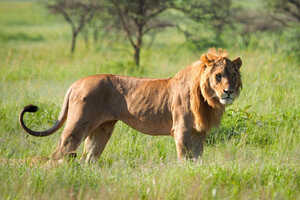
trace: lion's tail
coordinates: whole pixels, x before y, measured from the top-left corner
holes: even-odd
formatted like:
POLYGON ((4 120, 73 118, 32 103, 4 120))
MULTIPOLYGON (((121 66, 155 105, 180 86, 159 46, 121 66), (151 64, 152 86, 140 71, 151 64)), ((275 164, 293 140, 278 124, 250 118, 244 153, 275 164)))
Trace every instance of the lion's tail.
POLYGON ((21 113, 20 112, 19 121, 21 126, 25 131, 31 135, 35 136, 40 137, 48 136, 52 134, 60 128, 61 128, 67 117, 68 110, 69 98, 71 92, 71 88, 70 88, 67 93, 64 99, 64 101, 61 112, 58 119, 54 125, 50 128, 44 131, 34 131, 28 128, 24 123, 23 117, 26 112, 36 112, 38 109, 38 107, 34 105, 29 105, 25 106, 21 113))

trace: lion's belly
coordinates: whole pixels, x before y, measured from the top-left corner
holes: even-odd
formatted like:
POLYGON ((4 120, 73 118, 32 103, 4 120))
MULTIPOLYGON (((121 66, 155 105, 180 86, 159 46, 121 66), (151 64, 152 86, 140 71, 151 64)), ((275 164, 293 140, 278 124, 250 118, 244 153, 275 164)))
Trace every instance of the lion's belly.
POLYGON ((149 119, 149 120, 142 119, 138 119, 133 117, 128 117, 130 118, 121 119, 122 121, 131 127, 143 133, 151 135, 169 135, 172 125, 173 124, 169 121, 165 120, 161 120, 157 121, 158 120, 153 120, 149 119))

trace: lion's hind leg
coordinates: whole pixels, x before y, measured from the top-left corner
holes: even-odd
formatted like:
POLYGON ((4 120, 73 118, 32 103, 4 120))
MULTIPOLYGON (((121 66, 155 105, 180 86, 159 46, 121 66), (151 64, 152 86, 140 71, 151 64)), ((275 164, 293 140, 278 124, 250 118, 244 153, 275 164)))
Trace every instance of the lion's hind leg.
POLYGON ((85 160, 86 163, 96 162, 100 156, 104 149, 107 143, 110 138, 114 128, 115 124, 118 121, 110 121, 102 124, 89 134, 87 138, 85 139, 83 157, 82 155, 82 160, 85 160))
POLYGON ((67 122, 66 126, 63 131, 58 145, 55 151, 52 155, 52 159, 55 160, 61 160, 64 156, 68 156, 72 158, 76 157, 76 150, 82 141, 83 140, 85 139, 89 132, 91 128, 91 125, 86 121, 80 120, 76 120, 76 122, 71 122, 69 123, 67 122))

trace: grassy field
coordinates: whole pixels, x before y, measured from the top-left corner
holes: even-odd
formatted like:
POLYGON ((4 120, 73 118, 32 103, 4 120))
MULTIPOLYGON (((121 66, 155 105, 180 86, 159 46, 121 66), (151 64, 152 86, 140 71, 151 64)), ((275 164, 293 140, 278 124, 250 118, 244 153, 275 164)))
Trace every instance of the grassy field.
POLYGON ((254 44, 247 48, 241 48, 238 42, 228 49, 231 59, 241 55, 243 61, 242 72, 244 86, 239 99, 227 109, 219 129, 213 130, 206 142, 202 162, 179 164, 176 159, 175 145, 171 137, 153 137, 141 134, 122 123, 118 123, 113 135, 97 164, 91 165, 80 165, 77 160, 48 169, 41 158, 49 156, 57 144, 61 131, 47 138, 38 138, 27 136, 18 124, 18 116, 23 106, 31 103, 39 106, 41 110, 37 113, 26 117, 26 122, 34 129, 44 129, 51 126, 58 116, 65 92, 72 82, 84 76, 99 73, 113 73, 125 75, 156 77, 171 77, 180 69, 198 59, 202 52, 191 51, 183 42, 184 38, 172 29, 159 34, 153 47, 142 51, 142 69, 136 70, 132 63, 132 48, 116 37, 102 39, 96 44, 92 44, 87 48, 81 37, 74 56, 69 55, 70 37, 69 27, 59 17, 48 14, 40 5, 31 2, 5 1, 0 3, 0 162, 0 199, 300 199, 300 66, 294 58, 281 52, 280 47, 275 50, 272 44, 275 40, 273 36, 258 37, 254 44))

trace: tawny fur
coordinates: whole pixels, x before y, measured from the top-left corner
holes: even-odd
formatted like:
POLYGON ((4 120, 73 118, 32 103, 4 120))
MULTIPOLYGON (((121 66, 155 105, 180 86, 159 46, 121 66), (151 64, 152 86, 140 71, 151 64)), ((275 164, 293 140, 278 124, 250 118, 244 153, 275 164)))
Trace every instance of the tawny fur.
POLYGON ((228 100, 223 98, 225 90, 232 91, 232 100, 238 96, 241 86, 241 79, 239 69, 242 63, 239 57, 233 61, 229 60, 225 51, 211 49, 208 53, 202 55, 199 61, 177 73, 173 78, 163 79, 156 79, 138 78, 106 74, 90 76, 76 81, 67 92, 59 119, 53 127, 45 131, 34 131, 26 127, 23 121, 23 117, 26 112, 34 112, 38 109, 31 105, 24 108, 20 115, 20 122, 25 131, 34 136, 46 136, 52 134, 66 122, 58 147, 51 157, 55 160, 60 159, 65 155, 73 155, 82 140, 85 140, 83 158, 88 162, 97 160, 101 154, 111 135, 115 124, 119 119, 140 132, 152 135, 170 135, 174 137, 176 145, 178 159, 189 158, 196 159, 202 154, 205 135, 213 126, 218 126, 226 106, 222 103, 228 100), (222 80, 217 83, 215 76, 222 74, 222 80))

